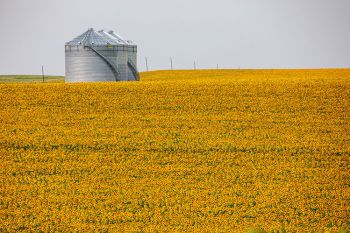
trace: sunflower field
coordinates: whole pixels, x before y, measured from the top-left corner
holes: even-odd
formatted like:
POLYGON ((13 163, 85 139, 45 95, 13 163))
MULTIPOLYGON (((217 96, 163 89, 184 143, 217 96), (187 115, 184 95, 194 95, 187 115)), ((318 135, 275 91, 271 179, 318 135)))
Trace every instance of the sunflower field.
POLYGON ((0 232, 289 232, 350 232, 350 69, 321 69, 317 70, 200 70, 158 71, 141 73, 141 82, 97 83, 0 83, 0 232))

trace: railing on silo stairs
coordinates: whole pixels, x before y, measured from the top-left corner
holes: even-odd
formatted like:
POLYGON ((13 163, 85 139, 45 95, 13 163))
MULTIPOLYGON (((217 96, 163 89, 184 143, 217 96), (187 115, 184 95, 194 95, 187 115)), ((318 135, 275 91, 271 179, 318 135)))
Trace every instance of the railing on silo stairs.
POLYGON ((136 81, 139 81, 140 79, 140 77, 136 67, 132 60, 129 58, 128 61, 128 66, 131 70, 134 76, 136 81))
POLYGON ((103 60, 105 61, 110 68, 116 80, 117 81, 121 81, 118 78, 120 74, 120 73, 117 67, 110 59, 99 52, 92 46, 84 46, 90 49, 95 53, 103 60))

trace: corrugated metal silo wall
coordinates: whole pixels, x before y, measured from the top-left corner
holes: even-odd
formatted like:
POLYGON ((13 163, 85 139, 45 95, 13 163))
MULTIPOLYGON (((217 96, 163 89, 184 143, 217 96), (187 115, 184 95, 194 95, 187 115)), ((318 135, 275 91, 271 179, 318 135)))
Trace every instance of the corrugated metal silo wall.
MULTIPOLYGON (((128 50, 128 58, 132 61, 136 68, 137 68, 137 46, 135 45, 129 45, 128 50)), ((135 80, 136 78, 133 73, 130 69, 129 67, 128 72, 128 79, 131 80, 135 80)))
MULTIPOLYGON (((117 81, 112 71, 103 59, 102 59, 94 52, 90 49, 82 46, 65 46, 65 75, 66 73, 65 82, 98 82, 117 81)), ((109 54, 108 57, 114 58, 116 59, 117 55, 116 51, 106 51, 106 48, 100 49, 109 54)), ((95 50, 100 50, 99 48, 95 50)))
POLYGON ((116 63, 118 67, 119 73, 119 80, 122 81, 127 81, 128 79, 127 60, 128 58, 127 53, 127 49, 125 45, 117 45, 116 47, 117 55, 116 59, 116 63))

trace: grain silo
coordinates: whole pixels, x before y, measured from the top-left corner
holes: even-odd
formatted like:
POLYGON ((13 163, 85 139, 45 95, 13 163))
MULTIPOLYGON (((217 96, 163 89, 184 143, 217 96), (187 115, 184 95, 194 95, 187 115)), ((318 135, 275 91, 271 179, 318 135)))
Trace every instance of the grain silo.
POLYGON ((91 28, 89 30, 65 44, 65 62, 66 72, 65 82, 97 82, 120 81, 135 81, 139 80, 139 75, 137 69, 137 46, 130 41, 123 39, 112 31, 108 32, 102 30, 97 32, 91 28))

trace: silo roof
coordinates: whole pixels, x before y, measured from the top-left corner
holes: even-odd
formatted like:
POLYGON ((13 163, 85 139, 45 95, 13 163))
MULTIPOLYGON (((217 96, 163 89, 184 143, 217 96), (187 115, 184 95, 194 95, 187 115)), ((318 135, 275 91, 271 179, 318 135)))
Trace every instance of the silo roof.
POLYGON ((100 36, 101 35, 108 40, 110 40, 114 42, 114 43, 126 45, 128 44, 125 40, 120 37, 120 38, 115 37, 111 34, 106 32, 107 31, 101 30, 99 32, 100 36))
POLYGON ((100 32, 96 32, 92 27, 85 32, 72 40, 66 43, 66 45, 71 45, 75 46, 80 45, 89 46, 93 46, 98 45, 96 46, 115 45, 125 45, 129 44, 128 42, 124 40, 120 37, 120 38, 114 36, 109 33, 108 33, 103 30, 98 31, 100 32))
POLYGON ((118 41, 122 41, 126 44, 131 45, 136 45, 130 40, 126 40, 112 30, 107 33, 118 41))

